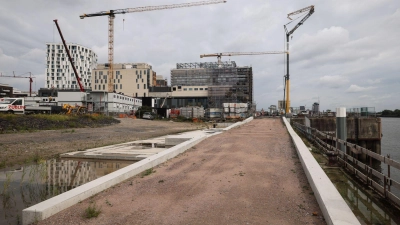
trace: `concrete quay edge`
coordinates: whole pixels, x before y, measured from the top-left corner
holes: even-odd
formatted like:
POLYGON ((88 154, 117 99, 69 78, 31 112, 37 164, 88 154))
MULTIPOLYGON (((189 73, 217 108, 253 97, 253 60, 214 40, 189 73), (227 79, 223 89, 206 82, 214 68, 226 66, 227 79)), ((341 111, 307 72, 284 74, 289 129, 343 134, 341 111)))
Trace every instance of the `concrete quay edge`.
MULTIPOLYGON (((211 134, 196 137, 153 155, 126 167, 120 169, 109 174, 99 178, 51 198, 25 209, 22 212, 22 224, 25 225, 31 224, 45 219, 92 196, 124 181, 146 170, 154 167, 182 153, 209 137, 219 134, 223 132, 218 131, 211 134)), ((222 130, 225 131, 234 128, 249 122, 254 118, 251 117, 241 122, 236 123, 222 130)))
POLYGON ((307 147, 302 140, 293 129, 285 117, 283 117, 283 121, 293 141, 304 171, 310 184, 322 212, 325 220, 328 225, 356 225, 360 223, 350 208, 340 194, 323 170, 312 155, 307 147))

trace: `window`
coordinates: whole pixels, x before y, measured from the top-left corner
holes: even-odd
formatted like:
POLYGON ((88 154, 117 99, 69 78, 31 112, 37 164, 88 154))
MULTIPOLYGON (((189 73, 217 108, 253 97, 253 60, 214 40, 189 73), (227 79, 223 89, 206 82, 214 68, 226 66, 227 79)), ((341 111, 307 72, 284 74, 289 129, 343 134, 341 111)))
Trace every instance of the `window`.
POLYGON ((122 89, 122 84, 120 84, 120 89, 122 89))
POLYGON ((198 91, 198 88, 194 88, 195 91, 198 91))
POLYGON ((185 91, 187 91, 187 88, 182 89, 185 91))
POLYGON ((144 84, 144 89, 146 89, 146 84, 144 84))
POLYGON ((192 91, 193 89, 194 88, 189 88, 189 91, 192 91))
POLYGON ((208 88, 204 88, 204 90, 208 90, 208 88))
MULTIPOLYGON (((103 71, 99 71, 99 75, 103 75, 103 71)), ((96 72, 95 73, 96 75, 96 72)))
POLYGON ((105 85, 103 83, 103 90, 105 90, 105 85))
POLYGON ((117 76, 120 75, 120 71, 116 71, 116 74, 117 76))
POLYGON ((200 88, 200 90, 203 90, 203 88, 200 88))
POLYGON ((176 87, 173 87, 173 91, 176 91, 176 87))
POLYGON ((137 89, 140 89, 140 87, 138 83, 137 85, 137 89))

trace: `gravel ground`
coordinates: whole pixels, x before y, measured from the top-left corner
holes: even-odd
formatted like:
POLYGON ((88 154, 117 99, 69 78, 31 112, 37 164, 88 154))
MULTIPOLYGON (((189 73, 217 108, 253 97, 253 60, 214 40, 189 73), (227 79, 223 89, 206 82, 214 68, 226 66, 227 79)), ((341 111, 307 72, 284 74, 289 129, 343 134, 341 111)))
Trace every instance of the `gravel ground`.
POLYGON ((309 185, 289 136, 280 119, 276 118, 254 120, 241 127, 207 139, 184 153, 154 168, 155 172, 142 178, 138 176, 129 179, 119 184, 38 223, 42 225, 53 224, 326 224, 322 217, 320 209, 309 185), (96 218, 87 219, 83 216, 86 209, 94 204, 101 209, 100 215, 96 218))
POLYGON ((185 131, 197 129, 201 128, 205 124, 175 122, 124 118, 118 119, 121 123, 94 128, 72 128, 60 130, 45 130, 28 133, 16 133, 0 134, 0 168, 5 166, 17 167, 21 164, 31 161, 36 158, 47 158, 68 152, 81 150, 108 145, 144 139, 185 131))

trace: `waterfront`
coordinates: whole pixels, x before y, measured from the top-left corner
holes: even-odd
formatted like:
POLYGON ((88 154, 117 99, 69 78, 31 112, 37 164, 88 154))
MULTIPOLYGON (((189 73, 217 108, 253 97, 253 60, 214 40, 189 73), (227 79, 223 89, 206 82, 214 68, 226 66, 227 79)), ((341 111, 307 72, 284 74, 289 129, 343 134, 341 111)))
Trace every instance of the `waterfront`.
MULTIPOLYGON (((383 135, 381 143, 381 154, 384 156, 390 155, 390 158, 396 161, 400 162, 400 118, 381 118, 382 126, 382 133, 383 135)), ((400 181, 400 171, 396 169, 392 168, 394 169, 391 169, 391 178, 397 181, 400 181)), ((387 166, 382 166, 382 171, 386 176, 388 171, 387 166)))

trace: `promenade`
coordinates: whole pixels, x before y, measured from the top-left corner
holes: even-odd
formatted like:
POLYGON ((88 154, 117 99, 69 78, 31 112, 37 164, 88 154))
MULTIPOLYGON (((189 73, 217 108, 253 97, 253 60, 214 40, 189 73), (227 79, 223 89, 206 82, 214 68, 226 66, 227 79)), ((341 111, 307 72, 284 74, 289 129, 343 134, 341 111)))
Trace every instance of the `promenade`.
POLYGON ((79 203, 51 217, 39 222, 39 224, 325 224, 320 209, 306 178, 289 135, 280 118, 267 118, 254 120, 240 127, 206 139, 184 153, 154 168, 154 172, 146 176, 139 175, 79 203), (87 219, 83 217, 86 208, 94 202, 102 211, 97 218, 87 219))

